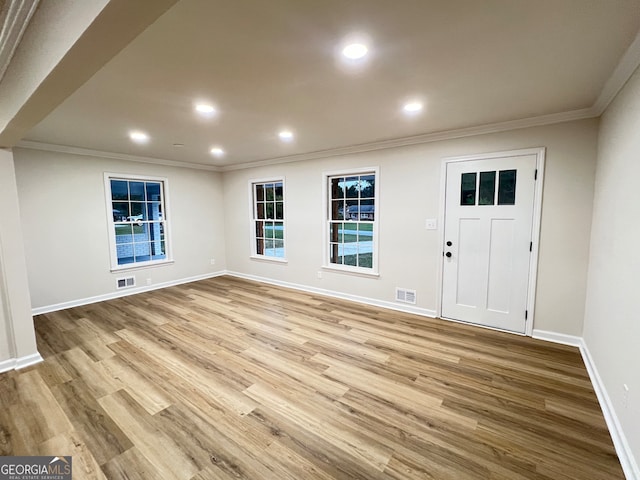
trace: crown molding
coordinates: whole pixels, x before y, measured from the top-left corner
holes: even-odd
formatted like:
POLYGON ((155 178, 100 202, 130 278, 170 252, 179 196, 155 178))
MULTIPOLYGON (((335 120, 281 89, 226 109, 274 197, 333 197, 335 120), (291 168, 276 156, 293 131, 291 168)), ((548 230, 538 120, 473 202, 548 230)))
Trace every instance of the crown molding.
POLYGON ((20 148, 45 151, 95 157, 134 162, 163 165, 167 166, 219 172, 222 170, 219 166, 215 166, 164 159, 109 152, 70 146, 51 144, 32 141, 22 140, 13 148, 20 148))
POLYGON ((39 0, 7 0, 0 9, 0 81, 1 81, 29 23, 38 5, 39 0))
POLYGON ((598 98, 592 107, 597 117, 601 115, 633 74, 640 64, 640 31, 634 40, 623 55, 618 64, 604 86, 598 98))
POLYGON ((221 171, 225 172, 263 166, 303 161, 368 152, 373 151, 435 142, 520 129, 591 118, 599 116, 592 108, 576 110, 483 125, 459 129, 431 133, 367 143, 300 154, 255 161, 220 167, 221 171))

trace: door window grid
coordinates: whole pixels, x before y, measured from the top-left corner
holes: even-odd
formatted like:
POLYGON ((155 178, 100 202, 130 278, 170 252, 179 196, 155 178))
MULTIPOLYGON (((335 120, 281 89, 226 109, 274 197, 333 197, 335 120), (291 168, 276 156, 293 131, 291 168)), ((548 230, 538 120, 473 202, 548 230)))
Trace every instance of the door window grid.
POLYGON ((253 203, 253 231, 255 250, 255 254, 260 256, 278 258, 285 258, 284 231, 284 181, 274 181, 270 182, 252 183, 253 203))
POLYGON ((477 172, 461 173, 460 192, 460 206, 471 206, 478 205, 483 206, 496 204, 502 206, 511 205, 515 205, 517 170, 489 171, 480 172, 479 177, 477 172), (496 191, 496 175, 498 179, 498 187, 496 191))
POLYGON ((376 176, 373 171, 365 174, 345 176, 328 176, 329 192, 329 260, 331 264, 368 269, 373 269, 374 248, 374 224, 376 220, 375 195, 375 186, 376 176))

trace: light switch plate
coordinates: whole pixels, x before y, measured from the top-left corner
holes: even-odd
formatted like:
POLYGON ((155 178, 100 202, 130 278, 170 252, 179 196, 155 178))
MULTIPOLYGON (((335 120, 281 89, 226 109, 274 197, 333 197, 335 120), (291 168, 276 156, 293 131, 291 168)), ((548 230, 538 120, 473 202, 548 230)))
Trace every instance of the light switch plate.
POLYGON ((437 228, 437 220, 435 219, 426 219, 425 228, 428 230, 436 230, 437 228))

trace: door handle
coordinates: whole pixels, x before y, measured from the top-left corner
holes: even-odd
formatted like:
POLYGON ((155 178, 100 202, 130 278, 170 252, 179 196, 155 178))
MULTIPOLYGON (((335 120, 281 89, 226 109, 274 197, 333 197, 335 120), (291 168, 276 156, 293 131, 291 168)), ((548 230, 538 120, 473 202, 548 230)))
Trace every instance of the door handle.
POLYGON ((446 252, 445 255, 448 259, 449 258, 452 256, 452 253, 450 252, 446 252))
POLYGON ((447 241, 446 244, 446 245, 450 247, 451 245, 452 247, 452 243, 451 241, 447 241))

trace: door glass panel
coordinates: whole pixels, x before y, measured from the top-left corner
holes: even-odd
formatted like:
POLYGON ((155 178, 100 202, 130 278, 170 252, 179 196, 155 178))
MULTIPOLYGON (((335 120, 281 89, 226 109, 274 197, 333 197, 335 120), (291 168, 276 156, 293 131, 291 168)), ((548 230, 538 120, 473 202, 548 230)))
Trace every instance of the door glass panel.
POLYGON ((463 173, 461 177, 461 196, 460 205, 475 205, 476 201, 476 178, 477 174, 475 172, 471 173, 463 173))
POLYGON ((488 172, 480 172, 479 197, 479 205, 494 205, 495 189, 496 171, 490 171, 488 172))
POLYGON ((505 170, 499 172, 498 204, 499 205, 515 205, 516 185, 516 170, 505 170))

